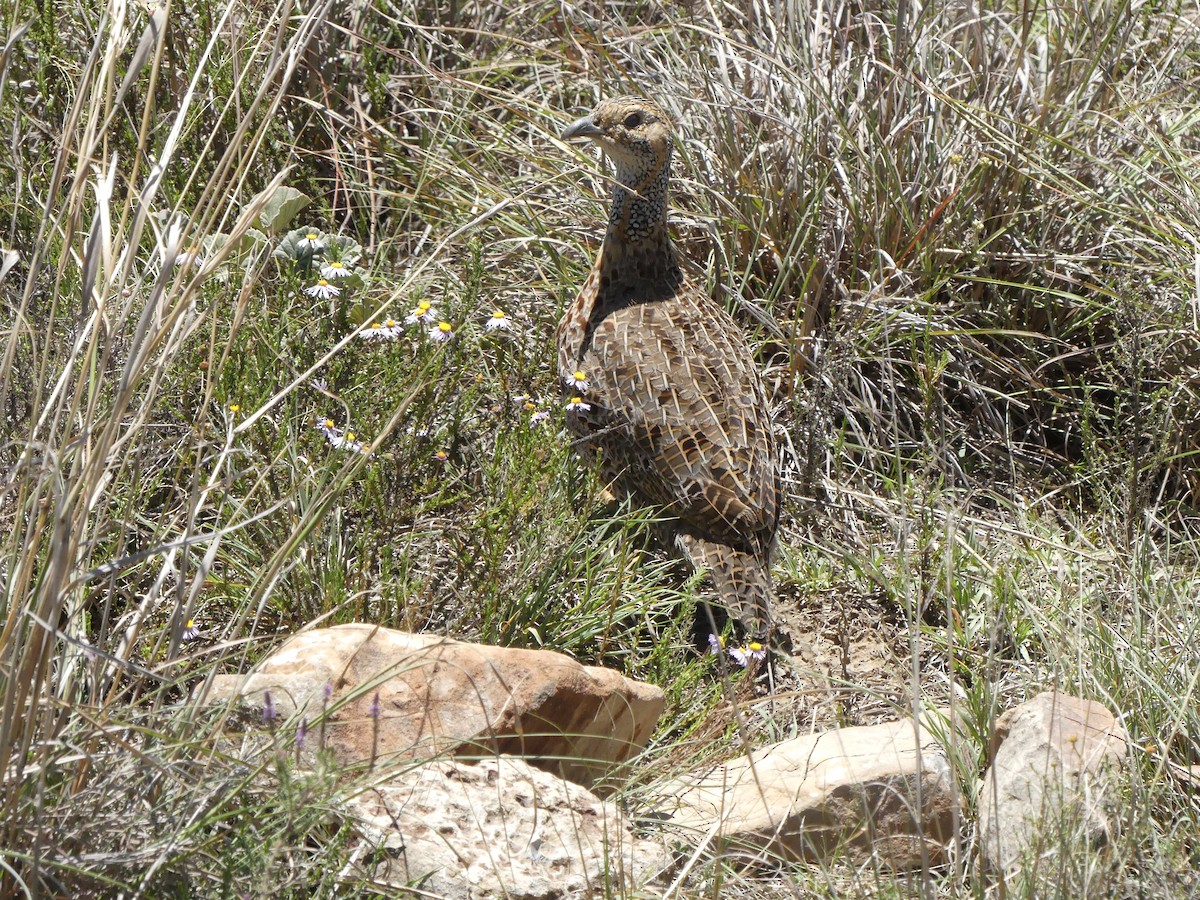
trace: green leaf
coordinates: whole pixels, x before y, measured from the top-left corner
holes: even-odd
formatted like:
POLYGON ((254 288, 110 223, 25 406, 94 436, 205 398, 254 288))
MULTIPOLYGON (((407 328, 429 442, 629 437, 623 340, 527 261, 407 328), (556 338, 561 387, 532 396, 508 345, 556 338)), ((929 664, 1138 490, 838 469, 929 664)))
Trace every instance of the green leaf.
MULTIPOLYGON (((277 234, 287 227, 298 213, 309 204, 310 198, 298 190, 285 186, 279 186, 267 197, 258 218, 259 225, 270 234, 277 234)), ((263 201, 263 195, 259 194, 251 201, 252 205, 263 201)))
POLYGON ((310 261, 318 252, 323 254, 328 242, 327 236, 320 229, 303 227, 294 230, 283 236, 273 254, 277 258, 301 261, 310 261), (316 246, 310 246, 310 240, 316 242, 316 246))

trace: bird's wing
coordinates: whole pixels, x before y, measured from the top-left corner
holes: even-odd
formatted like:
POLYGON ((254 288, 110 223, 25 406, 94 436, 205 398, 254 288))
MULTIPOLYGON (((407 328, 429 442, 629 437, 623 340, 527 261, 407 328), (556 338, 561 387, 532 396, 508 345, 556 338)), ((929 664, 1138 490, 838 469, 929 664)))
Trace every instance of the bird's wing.
POLYGON ((594 407, 587 415, 587 427, 605 456, 605 469, 629 490, 667 508, 696 533, 740 547, 768 542, 775 529, 778 509, 777 465, 764 393, 749 352, 734 323, 713 303, 677 296, 666 301, 637 304, 610 313, 594 329, 585 358, 590 385, 585 399, 594 407))

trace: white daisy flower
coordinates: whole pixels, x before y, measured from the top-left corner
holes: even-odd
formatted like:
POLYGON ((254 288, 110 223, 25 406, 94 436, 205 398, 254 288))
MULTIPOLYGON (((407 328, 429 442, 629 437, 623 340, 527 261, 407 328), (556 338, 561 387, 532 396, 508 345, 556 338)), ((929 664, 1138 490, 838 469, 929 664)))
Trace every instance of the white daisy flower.
POLYGON ((434 327, 429 330, 429 337, 436 342, 444 342, 449 340, 453 335, 453 329, 449 322, 441 321, 434 327))
POLYGON ((330 436, 329 441, 332 446, 338 449, 359 453, 365 452, 365 447, 363 442, 356 439, 354 431, 347 431, 344 435, 330 436))
POLYGON ((298 248, 314 253, 323 250, 325 245, 319 233, 315 232, 308 232, 302 240, 298 244, 298 248))
POLYGON ((504 330, 511 330, 511 319, 501 310, 495 309, 484 327, 489 331, 504 330))
POLYGON ((429 301, 423 300, 405 317, 405 324, 411 325, 416 324, 431 324, 437 321, 437 316, 429 301))
POLYGON ((322 278, 315 284, 304 289, 304 292, 309 295, 321 299, 329 299, 340 294, 341 289, 331 284, 326 279, 322 278))
POLYGON ((767 656, 765 647, 760 643, 756 641, 752 641, 742 647, 730 649, 728 655, 743 667, 747 667, 754 661, 763 659, 767 656))
POLYGON ((359 337, 368 340, 390 340, 393 336, 391 330, 385 326, 385 324, 380 322, 376 322, 359 332, 359 337))
POLYGON ((329 262, 321 268, 320 273, 323 278, 330 280, 335 280, 349 277, 352 273, 340 260, 334 260, 329 262))
POLYGON ((189 249, 178 253, 175 258, 174 265, 179 268, 186 268, 200 265, 204 262, 204 258, 199 249, 189 249))

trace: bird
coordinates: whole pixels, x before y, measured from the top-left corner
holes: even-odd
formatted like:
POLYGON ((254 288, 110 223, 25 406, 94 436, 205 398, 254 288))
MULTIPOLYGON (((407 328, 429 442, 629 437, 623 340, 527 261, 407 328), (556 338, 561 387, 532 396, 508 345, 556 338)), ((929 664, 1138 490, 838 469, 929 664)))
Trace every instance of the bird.
POLYGON ((708 571, 719 603, 743 626, 749 639, 766 643, 773 633, 773 586, 769 570, 780 516, 779 456, 766 390, 746 339, 732 319, 686 271, 668 230, 668 197, 675 128, 670 116, 655 101, 637 97, 607 98, 560 133, 564 142, 586 139, 598 145, 615 169, 608 223, 597 258, 573 303, 567 308, 556 330, 559 375, 572 394, 565 425, 581 457, 598 464, 603 479, 639 504, 660 507, 667 515, 668 537, 695 569, 708 571))

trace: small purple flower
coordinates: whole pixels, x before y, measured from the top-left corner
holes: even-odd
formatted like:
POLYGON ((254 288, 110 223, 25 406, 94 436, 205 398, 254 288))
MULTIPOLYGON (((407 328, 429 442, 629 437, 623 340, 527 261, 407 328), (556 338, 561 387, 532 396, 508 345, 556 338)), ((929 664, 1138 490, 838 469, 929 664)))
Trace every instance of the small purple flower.
POLYGON ((273 724, 278 715, 278 712, 270 691, 264 691, 264 704, 262 710, 262 719, 265 724, 273 724))
POLYGON ((296 746, 298 750, 303 749, 304 744, 308 733, 308 726, 307 717, 301 719, 296 732, 296 746))
POLYGON ((319 748, 323 749, 325 746, 325 731, 327 718, 326 713, 328 706, 334 695, 334 688, 331 681, 327 681, 322 688, 322 712, 319 722, 319 748))
POLYGON ((379 718, 381 711, 380 695, 378 690, 374 695, 368 710, 369 714, 372 718, 377 720, 379 718))

